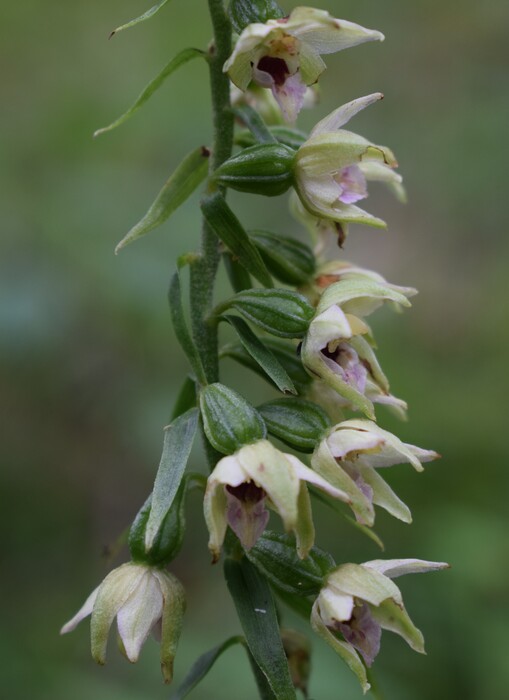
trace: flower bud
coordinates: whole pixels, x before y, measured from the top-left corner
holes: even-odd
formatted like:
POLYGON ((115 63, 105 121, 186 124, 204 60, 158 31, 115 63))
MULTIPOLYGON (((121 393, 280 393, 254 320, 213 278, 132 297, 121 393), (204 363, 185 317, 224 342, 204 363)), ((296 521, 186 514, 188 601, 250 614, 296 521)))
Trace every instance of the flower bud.
POLYGON ((252 146, 231 157, 216 170, 213 177, 219 184, 239 191, 270 196, 277 196, 287 191, 293 183, 292 167, 296 151, 280 143, 271 143, 252 146))
POLYGON ((266 428, 263 420, 259 413, 239 394, 231 389, 219 383, 214 383, 203 388, 200 394, 200 406, 205 432, 210 443, 218 451, 224 454, 231 454, 245 445, 263 439, 266 435, 266 428))

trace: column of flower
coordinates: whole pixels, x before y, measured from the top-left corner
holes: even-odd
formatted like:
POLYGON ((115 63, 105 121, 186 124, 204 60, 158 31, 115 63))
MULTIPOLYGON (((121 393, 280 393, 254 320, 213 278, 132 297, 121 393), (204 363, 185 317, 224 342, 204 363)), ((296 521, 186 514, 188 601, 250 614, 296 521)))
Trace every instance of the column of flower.
MULTIPOLYGON (((235 642, 246 646, 261 698, 295 698, 296 689, 307 690, 308 641, 279 627, 274 596, 309 618, 312 629, 323 637, 356 674, 364 691, 369 688, 367 671, 378 652, 382 627, 400 634, 414 650, 423 652, 423 638, 406 613, 399 590, 392 580, 398 575, 442 569, 447 564, 411 559, 336 564, 331 555, 316 547, 311 505, 313 498, 353 511, 358 527, 367 532, 374 522, 376 505, 408 524, 411 512, 380 475, 378 469, 408 462, 418 471, 438 454, 409 444, 378 426, 375 405, 384 404, 403 415, 407 404, 390 394, 389 383, 378 362, 367 317, 386 302, 403 309, 416 290, 388 283, 381 275, 343 260, 325 260, 326 239, 334 235, 343 246, 351 223, 385 228, 385 223, 357 205, 368 196, 367 181, 384 181, 401 200, 405 196, 392 151, 343 128, 359 111, 383 98, 380 92, 348 102, 320 121, 307 136, 292 125, 302 107, 316 106, 316 82, 326 66, 321 56, 369 41, 382 41, 384 35, 314 8, 296 7, 287 17, 273 0, 232 0, 226 10, 221 0, 207 1, 215 36, 207 51, 186 48, 169 63, 125 114, 99 134, 118 126, 136 111, 175 69, 197 56, 209 65, 215 136, 211 147, 198 146, 175 170, 146 214, 119 244, 118 250, 161 224, 205 180, 201 250, 182 254, 170 285, 169 302, 174 329, 191 367, 177 401, 171 424, 165 429, 163 451, 152 492, 131 527, 129 542, 132 561, 111 572, 62 631, 71 631, 87 614, 92 616, 92 656, 104 664, 107 637, 115 616, 125 656, 135 662, 151 629, 160 637, 164 680, 170 681, 185 606, 182 585, 165 569, 180 550, 185 532, 185 493, 191 488, 203 489, 205 517, 213 563, 224 555, 224 576, 239 616, 244 636, 230 638, 199 659, 177 694, 181 697, 202 678, 220 654, 235 642), (275 232, 246 229, 225 200, 228 188, 263 196, 279 196, 291 189, 291 211, 310 231, 314 248, 275 232), (223 358, 232 358, 268 381, 282 395, 256 407, 219 377, 223 358), (186 469, 196 432, 202 433, 210 471, 208 478, 186 469), (213 306, 213 285, 221 261, 230 279, 233 295, 213 306), (219 347, 220 324, 228 325, 239 340, 219 347), (190 324, 184 310, 184 270, 189 267, 190 324), (268 530, 271 510, 279 515, 285 533, 268 530), (281 452, 270 439, 285 443, 293 452, 281 452), (311 455, 309 465, 293 454, 311 455)), ((166 4, 165 0, 117 32, 151 17, 166 4)))

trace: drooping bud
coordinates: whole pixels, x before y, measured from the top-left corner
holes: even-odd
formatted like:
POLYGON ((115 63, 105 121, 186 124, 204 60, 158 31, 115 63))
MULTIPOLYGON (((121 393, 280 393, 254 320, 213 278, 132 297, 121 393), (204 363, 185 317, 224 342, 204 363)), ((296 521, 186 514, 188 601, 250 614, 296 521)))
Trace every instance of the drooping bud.
POLYGON ((245 445, 266 438, 266 427, 260 415, 240 394, 220 383, 215 383, 205 386, 200 393, 200 408, 205 432, 210 443, 215 449, 223 454, 232 454, 245 445))

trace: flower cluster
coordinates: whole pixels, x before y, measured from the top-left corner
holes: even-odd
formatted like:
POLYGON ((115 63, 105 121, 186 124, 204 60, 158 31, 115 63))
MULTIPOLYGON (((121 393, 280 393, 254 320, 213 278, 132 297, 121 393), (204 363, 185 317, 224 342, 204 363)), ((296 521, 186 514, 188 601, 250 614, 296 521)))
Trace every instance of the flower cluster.
MULTIPOLYGON (((151 631, 160 640, 163 675, 169 683, 184 611, 184 589, 166 569, 180 550, 185 532, 186 491, 201 488, 213 564, 224 554, 226 579, 238 612, 254 668, 276 697, 293 697, 293 685, 307 692, 310 647, 299 633, 280 633, 272 592, 297 609, 312 608, 310 625, 355 672, 365 692, 369 687, 366 670, 378 655, 382 628, 400 634, 416 652, 423 652, 423 637, 406 612, 400 592, 392 579, 399 575, 444 569, 447 564, 411 559, 336 564, 332 556, 316 547, 311 502, 316 498, 355 516, 346 519, 372 536, 376 505, 407 524, 412 520, 410 510, 381 475, 382 469, 408 463, 418 472, 439 454, 407 443, 378 425, 377 407, 384 404, 404 419, 407 403, 394 396, 378 360, 369 317, 386 304, 399 311, 408 307, 416 289, 390 283, 379 273, 327 254, 331 233, 343 248, 350 223, 385 228, 387 223, 359 206, 368 198, 368 182, 384 182, 401 201, 406 197, 393 151, 343 128, 357 113, 383 99, 379 92, 347 102, 322 119, 307 135, 291 126, 303 106, 316 107, 316 83, 326 66, 321 56, 371 41, 382 41, 383 34, 313 8, 297 7, 286 17, 274 0, 230 0, 228 22, 222 3, 210 3, 215 35, 207 53, 188 48, 170 63, 139 99, 144 102, 170 72, 195 56, 205 57, 210 67, 216 132, 212 148, 198 147, 179 164, 144 217, 123 239, 118 250, 163 222, 206 179, 208 184, 201 205, 203 224, 202 251, 183 254, 171 282, 169 298, 175 333, 192 367, 177 401, 172 424, 165 429, 163 451, 152 492, 135 519, 128 536, 131 561, 112 571, 61 631, 68 632, 90 614, 93 658, 104 664, 109 631, 116 617, 121 650, 134 663, 151 631), (226 188, 273 197, 290 191, 291 212, 311 233, 311 246, 272 231, 246 230, 224 197, 226 188), (281 396, 255 407, 243 395, 219 381, 219 363, 226 358, 235 359, 281 392, 281 396), (198 426, 204 439, 210 469, 208 477, 186 470, 198 426), (229 298, 213 307, 212 289, 220 250, 233 291, 229 298), (191 323, 187 322, 180 268, 191 266, 189 300, 191 323), (218 326, 227 323, 237 340, 219 348, 218 326), (284 534, 268 530, 271 510, 281 518, 284 534), (273 445, 277 439, 293 451, 287 452, 273 445)), ((195 666, 205 673, 220 652, 206 653, 195 666)), ((104 132, 122 122, 141 105, 137 104, 104 132)), ((188 689, 196 682, 196 668, 183 685, 188 689)), ((162 3, 126 27, 155 14, 162 3)))

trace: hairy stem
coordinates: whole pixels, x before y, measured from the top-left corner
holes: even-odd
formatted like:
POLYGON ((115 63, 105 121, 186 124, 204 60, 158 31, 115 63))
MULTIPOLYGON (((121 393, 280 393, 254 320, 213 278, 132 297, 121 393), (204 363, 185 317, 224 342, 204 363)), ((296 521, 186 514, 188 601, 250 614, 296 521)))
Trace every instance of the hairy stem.
MULTIPOLYGON (((217 328, 205 322, 213 304, 213 289, 219 261, 219 241, 207 224, 203 221, 200 255, 191 266, 190 304, 193 335, 200 352, 207 380, 212 383, 218 380, 218 351, 217 328)), ((214 136, 211 166, 212 172, 231 155, 233 140, 233 115, 230 109, 230 89, 229 80, 222 70, 224 64, 231 52, 231 25, 224 8, 223 0, 208 0, 209 10, 212 22, 214 37, 209 53, 210 81, 213 115, 214 136)))

